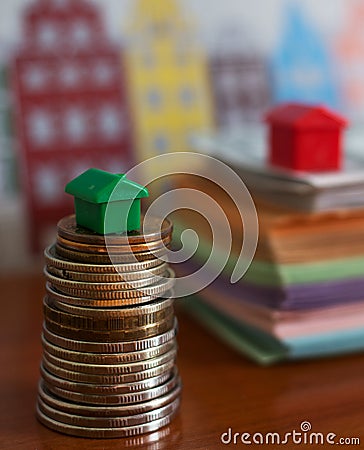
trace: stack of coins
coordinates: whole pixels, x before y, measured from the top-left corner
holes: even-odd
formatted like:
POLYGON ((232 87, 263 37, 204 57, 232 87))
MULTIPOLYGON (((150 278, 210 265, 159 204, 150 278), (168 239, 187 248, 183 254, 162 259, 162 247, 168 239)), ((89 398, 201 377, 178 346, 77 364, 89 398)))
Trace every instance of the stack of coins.
POLYGON ((172 225, 168 220, 164 220, 161 227, 159 220, 151 219, 143 225, 143 232, 122 235, 102 236, 77 226, 73 215, 59 221, 57 243, 45 250, 46 295, 44 301, 43 355, 37 407, 37 416, 42 423, 51 428, 67 434, 85 437, 118 437, 131 436, 156 430, 169 423, 178 410, 181 385, 175 362, 177 347, 175 338, 177 326, 173 310, 172 289, 175 274, 162 259, 171 241, 172 225))

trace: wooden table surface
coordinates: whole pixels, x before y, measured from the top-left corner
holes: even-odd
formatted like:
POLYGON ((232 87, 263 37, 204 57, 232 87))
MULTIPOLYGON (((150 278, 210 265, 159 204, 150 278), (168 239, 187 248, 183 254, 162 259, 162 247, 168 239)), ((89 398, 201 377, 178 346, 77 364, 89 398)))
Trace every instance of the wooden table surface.
MULTIPOLYGON (((0 326, 1 345, 0 448, 8 450, 18 449, 35 450, 150 448, 155 449, 208 449, 232 447, 239 448, 247 447, 240 442, 236 445, 222 445, 220 436, 230 428, 235 433, 251 433, 275 431, 283 434, 295 430, 299 431, 301 422, 308 421, 312 424, 312 431, 325 433, 332 432, 338 437, 360 437, 361 445, 355 448, 364 448, 364 354, 323 360, 288 363, 268 368, 259 367, 223 344, 176 307, 180 325, 178 366, 184 383, 181 411, 171 425, 154 434, 131 439, 92 440, 69 437, 49 430, 37 422, 34 412, 41 354, 40 336, 42 317, 41 303, 44 290, 44 279, 40 276, 25 275, 0 278, 1 305, 0 326)), ((301 448, 291 442, 284 448, 301 448)), ((329 444, 318 448, 333 448, 329 444)))

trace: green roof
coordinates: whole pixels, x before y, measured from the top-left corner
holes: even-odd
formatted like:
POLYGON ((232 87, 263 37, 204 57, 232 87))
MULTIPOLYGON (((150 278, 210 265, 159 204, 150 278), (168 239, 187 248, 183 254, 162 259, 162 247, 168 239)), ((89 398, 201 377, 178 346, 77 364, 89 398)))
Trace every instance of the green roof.
POLYGON ((114 201, 138 199, 149 195, 147 188, 144 187, 126 178, 124 174, 114 174, 94 168, 91 168, 86 171, 68 183, 65 188, 65 192, 83 200, 94 203, 105 203, 110 200, 114 201))

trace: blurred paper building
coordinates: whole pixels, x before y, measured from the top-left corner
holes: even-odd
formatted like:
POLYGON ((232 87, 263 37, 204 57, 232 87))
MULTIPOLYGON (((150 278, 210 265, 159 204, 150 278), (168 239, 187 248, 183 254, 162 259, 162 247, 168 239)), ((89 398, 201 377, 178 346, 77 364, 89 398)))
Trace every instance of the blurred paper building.
POLYGON ((342 85, 344 104, 345 110, 350 113, 353 120, 357 122, 364 118, 364 30, 364 3, 361 1, 348 2, 348 6, 344 24, 336 42, 336 48, 338 59, 338 68, 342 85))
POLYGON ((267 64, 264 56, 255 50, 253 45, 249 45, 249 38, 243 35, 238 27, 232 25, 231 28, 225 28, 222 32, 219 40, 210 58, 209 66, 214 102, 215 119, 219 127, 233 128, 245 123, 256 123, 260 122, 264 113, 270 105, 271 97, 267 64))
POLYGON ((338 107, 338 94, 332 62, 324 41, 312 24, 304 15, 303 11, 296 3, 292 3, 283 12, 285 16, 283 31, 278 46, 272 56, 272 83, 274 102, 297 101, 311 103, 323 103, 334 108, 338 107))
POLYGON ((17 187, 17 174, 15 160, 14 146, 12 125, 11 112, 11 102, 9 90, 9 75, 6 67, 2 66, 0 69, 0 198, 13 197, 17 187))
POLYGON ((104 31, 100 13, 94 5, 83 0, 38 0, 25 10, 23 25, 24 36, 22 44, 15 56, 14 65, 14 87, 16 99, 17 132, 20 141, 21 175, 27 206, 31 241, 34 251, 43 247, 42 234, 47 226, 54 225, 59 218, 72 211, 71 199, 63 193, 66 182, 87 168, 96 167, 115 172, 125 171, 132 162, 131 145, 131 129, 125 91, 125 84, 120 68, 120 50, 110 43, 104 31))
POLYGON ((134 116, 135 130, 138 159, 142 160, 163 153, 174 151, 186 151, 189 147, 189 138, 191 134, 212 129, 213 117, 208 79, 206 57, 204 51, 198 46, 193 25, 183 14, 176 0, 135 0, 134 9, 127 32, 128 37, 127 54, 127 68, 132 108, 134 116))

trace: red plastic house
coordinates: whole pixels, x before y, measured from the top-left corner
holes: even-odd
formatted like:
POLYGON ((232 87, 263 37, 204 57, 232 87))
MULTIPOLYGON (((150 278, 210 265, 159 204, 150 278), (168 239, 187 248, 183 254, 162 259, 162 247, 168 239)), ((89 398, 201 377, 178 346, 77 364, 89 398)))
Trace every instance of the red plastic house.
POLYGON ((294 170, 309 171, 327 171, 340 169, 342 160, 342 131, 347 124, 346 120, 342 117, 322 106, 311 106, 299 104, 284 104, 272 109, 266 116, 266 121, 269 125, 269 162, 274 165, 294 170))
POLYGON ((45 243, 41 236, 64 215, 72 211, 72 203, 63 190, 66 183, 89 167, 96 167, 113 172, 125 172, 132 163, 132 139, 129 110, 126 98, 126 84, 121 66, 121 52, 107 37, 98 8, 90 2, 83 0, 37 0, 29 5, 25 11, 23 24, 24 40, 15 57, 13 69, 13 84, 15 96, 16 121, 20 147, 21 176, 26 202, 31 244, 34 251, 40 250, 45 243))

